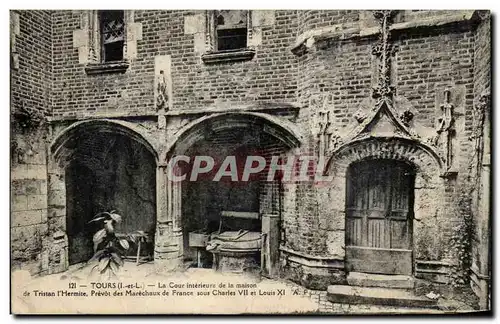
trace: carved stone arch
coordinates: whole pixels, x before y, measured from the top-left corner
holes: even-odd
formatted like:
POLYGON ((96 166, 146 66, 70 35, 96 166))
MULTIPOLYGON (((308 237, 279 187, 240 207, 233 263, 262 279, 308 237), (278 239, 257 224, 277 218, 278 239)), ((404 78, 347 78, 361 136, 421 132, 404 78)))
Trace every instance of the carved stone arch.
POLYGON ((71 144, 71 141, 82 134, 89 134, 97 132, 104 133, 109 133, 123 135, 141 144, 154 156, 156 161, 158 161, 158 146, 154 141, 150 140, 150 135, 138 125, 125 121, 101 119, 76 122, 63 130, 53 139, 49 146, 49 152, 54 162, 60 163, 60 162, 64 163, 64 158, 71 154, 67 149, 71 144))
POLYGON ((284 143, 291 148, 300 146, 303 142, 303 136, 296 126, 291 122, 278 117, 262 113, 248 112, 240 112, 236 113, 217 113, 199 118, 189 123, 180 129, 173 137, 168 139, 168 142, 159 159, 160 162, 166 162, 170 155, 174 153, 179 154, 196 142, 204 138, 210 132, 225 129, 223 128, 245 127, 256 128, 272 135, 284 143))
POLYGON ((331 154, 327 164, 327 173, 333 175, 343 175, 349 166, 354 162, 371 159, 391 159, 406 162, 412 165, 415 169, 418 176, 416 180, 435 183, 439 182, 439 178, 442 174, 443 165, 441 160, 437 153, 430 147, 422 143, 410 139, 389 137, 387 138, 378 137, 372 138, 356 140, 341 146, 333 152, 331 154))

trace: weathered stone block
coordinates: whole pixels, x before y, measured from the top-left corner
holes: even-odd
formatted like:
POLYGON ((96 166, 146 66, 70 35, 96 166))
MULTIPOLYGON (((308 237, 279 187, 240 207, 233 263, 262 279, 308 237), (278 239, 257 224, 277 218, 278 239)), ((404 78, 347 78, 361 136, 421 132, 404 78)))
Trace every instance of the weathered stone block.
POLYGON ((79 29, 73 31, 73 47, 76 48, 82 47, 84 46, 88 46, 89 38, 89 32, 86 30, 79 29))
POLYGON ((60 230, 65 231, 66 229, 66 217, 64 216, 59 216, 55 217, 49 217, 48 220, 48 225, 52 233, 53 230, 54 231, 60 230))
POLYGON ((48 195, 48 206, 65 206, 66 204, 66 195, 65 191, 53 190, 49 190, 48 195))
POLYGON ((194 51, 197 53, 204 53, 206 50, 205 38, 205 34, 201 33, 197 33, 195 34, 194 35, 194 51))
POLYGON ((259 46, 262 42, 262 29, 257 27, 252 29, 252 36, 249 40, 248 42, 248 46, 259 46))
POLYGON ((29 164, 27 165, 26 166, 26 172, 24 176, 25 179, 35 179, 46 180, 47 178, 47 170, 46 165, 42 164, 29 164))
POLYGON ((85 64, 89 62, 89 47, 87 46, 80 46, 82 47, 78 47, 78 55, 79 63, 81 64, 85 64))
POLYGON ((28 203, 27 196, 25 195, 12 195, 11 198, 11 205, 12 211, 23 211, 28 209, 28 203))
POLYGON ((26 179, 25 173, 26 175, 27 165, 25 164, 16 164, 18 165, 14 165, 11 170, 11 180, 15 180, 26 179))
POLYGON ((30 225, 28 226, 24 226, 11 228, 11 246, 12 258, 15 259, 28 260, 36 258, 42 247, 42 237, 46 234, 47 230, 46 225, 30 225))
POLYGON ((12 213, 11 226, 15 227, 20 226, 24 226, 38 224, 42 222, 42 210, 27 210, 23 211, 13 211, 12 213))
POLYGON ((328 254, 339 258, 343 258, 345 254, 345 232, 343 231, 328 231, 326 241, 328 254))
POLYGON ((139 23, 135 22, 133 23, 129 23, 127 27, 127 48, 129 43, 129 42, 133 41, 142 40, 142 23, 139 23))
POLYGON ((256 27, 265 26, 271 26, 275 24, 275 11, 273 10, 253 10, 252 13, 252 26, 256 27))
POLYGON ((27 206, 29 210, 42 209, 46 209, 47 207, 47 196, 45 195, 30 195, 28 196, 27 197, 27 206))
POLYGON ((206 19, 205 15, 203 14, 194 14, 196 15, 191 15, 184 17, 184 34, 188 34, 205 33, 206 19))

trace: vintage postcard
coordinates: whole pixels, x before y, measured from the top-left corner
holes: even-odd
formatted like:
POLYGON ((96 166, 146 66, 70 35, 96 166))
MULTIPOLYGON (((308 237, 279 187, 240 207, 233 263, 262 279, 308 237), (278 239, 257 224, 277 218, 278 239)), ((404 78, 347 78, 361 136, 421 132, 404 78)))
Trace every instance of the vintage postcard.
POLYGON ((104 10, 10 10, 11 194, 10 234, 11 310, 13 314, 425 314, 489 312, 491 289, 491 12, 484 10, 104 10))

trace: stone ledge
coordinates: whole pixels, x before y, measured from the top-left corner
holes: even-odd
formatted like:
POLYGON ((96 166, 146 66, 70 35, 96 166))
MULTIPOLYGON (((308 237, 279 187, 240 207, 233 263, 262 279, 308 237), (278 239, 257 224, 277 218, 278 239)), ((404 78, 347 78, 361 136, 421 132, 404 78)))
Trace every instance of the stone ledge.
MULTIPOLYGON (((356 23, 345 23, 306 31, 298 36, 294 44, 291 48, 292 53, 299 56, 306 52, 308 48, 311 48, 316 42, 329 39, 336 40, 342 40, 365 37, 372 36, 379 34, 379 27, 363 27, 356 23)), ((398 23, 395 23, 390 26, 390 31, 402 31, 414 28, 443 26, 458 23, 469 22, 474 18, 475 10, 463 10, 451 15, 448 14, 429 18, 398 23)))
POLYGON ((211 64, 227 62, 245 61, 250 60, 255 56, 255 50, 246 48, 244 49, 231 51, 211 52, 203 54, 201 58, 205 64, 211 64))
POLYGON ((124 119, 128 118, 145 119, 157 119, 159 113, 150 112, 152 113, 136 112, 138 113, 116 112, 105 112, 99 113, 95 112, 91 115, 67 116, 56 116, 48 117, 47 120, 49 123, 53 123, 65 121, 79 121, 83 120, 106 119, 124 119))
POLYGON ((272 102, 260 102, 253 104, 247 104, 228 102, 226 103, 220 103, 215 106, 203 106, 198 108, 192 109, 177 109, 169 111, 164 115, 168 116, 172 116, 193 115, 200 114, 223 113, 253 112, 261 112, 283 110, 287 110, 297 112, 300 110, 300 107, 293 104, 284 102, 280 103, 272 102))
POLYGON ((117 62, 94 63, 90 63, 85 66, 85 71, 87 75, 107 74, 110 73, 123 73, 129 68, 130 64, 128 61, 115 61, 117 62))
POLYGON ((344 259, 340 257, 333 256, 329 257, 316 256, 307 254, 289 249, 285 247, 281 246, 280 251, 288 254, 288 260, 292 262, 313 268, 321 268, 344 269, 344 259))
POLYGON ((393 288, 406 289, 414 289, 414 279, 412 276, 404 275, 389 275, 377 274, 354 272, 350 272, 347 277, 347 281, 349 285, 353 286, 370 287, 393 288))

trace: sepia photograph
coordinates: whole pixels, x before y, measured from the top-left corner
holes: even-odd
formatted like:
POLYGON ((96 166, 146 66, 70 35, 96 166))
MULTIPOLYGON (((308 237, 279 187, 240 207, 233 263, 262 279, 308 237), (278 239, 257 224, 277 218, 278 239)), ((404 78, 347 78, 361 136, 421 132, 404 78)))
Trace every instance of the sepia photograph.
POLYGON ((424 315, 491 314, 492 308, 492 105, 492 14, 490 10, 214 9, 69 9, 10 9, 10 314, 19 315, 127 314, 132 315, 424 315))

